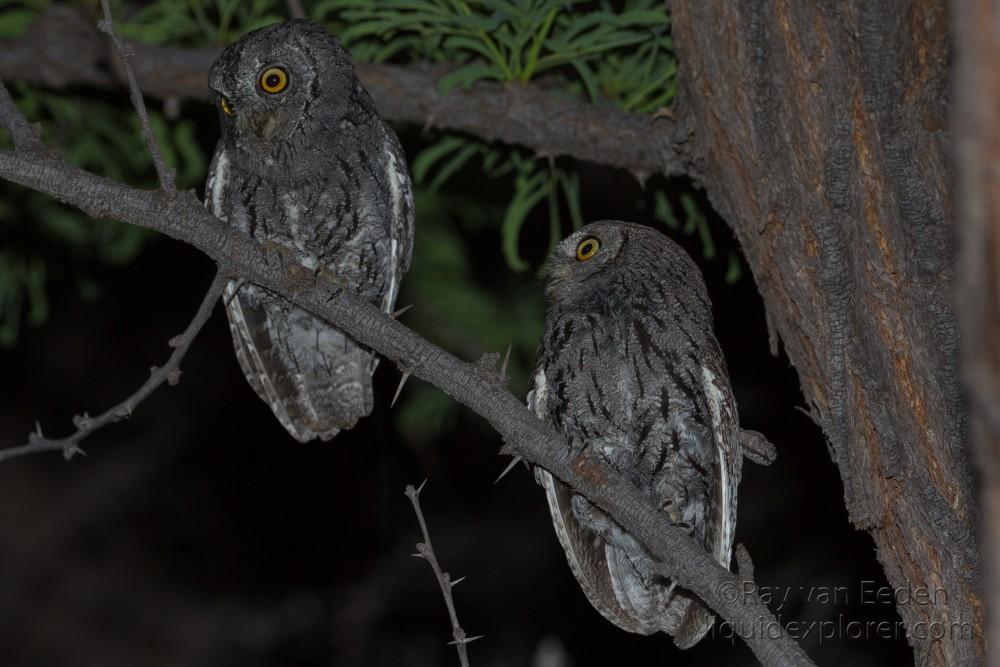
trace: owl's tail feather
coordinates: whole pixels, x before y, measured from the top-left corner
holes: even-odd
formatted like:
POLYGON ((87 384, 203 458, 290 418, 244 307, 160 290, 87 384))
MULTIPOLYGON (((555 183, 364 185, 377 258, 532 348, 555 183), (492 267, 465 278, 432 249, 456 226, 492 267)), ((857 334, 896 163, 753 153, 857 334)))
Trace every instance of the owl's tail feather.
POLYGON ((278 420, 293 437, 303 443, 318 438, 326 442, 371 412, 373 405, 371 373, 374 369, 373 355, 339 330, 279 297, 253 285, 245 285, 238 296, 234 294, 235 286, 232 282, 226 292, 227 311, 239 363, 251 387, 271 408, 278 420))
POLYGON ((700 641, 711 627, 715 616, 691 593, 677 587, 675 582, 653 574, 652 563, 640 545, 623 544, 617 539, 615 547, 609 544, 605 548, 609 571, 618 602, 634 621, 637 629, 644 634, 660 631, 673 635, 676 646, 682 649, 690 648, 700 641))

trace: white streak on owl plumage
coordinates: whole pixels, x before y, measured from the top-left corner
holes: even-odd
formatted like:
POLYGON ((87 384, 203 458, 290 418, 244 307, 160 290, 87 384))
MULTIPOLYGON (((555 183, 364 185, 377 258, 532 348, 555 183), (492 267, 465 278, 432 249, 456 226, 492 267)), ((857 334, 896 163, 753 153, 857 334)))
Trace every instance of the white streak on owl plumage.
POLYGON ((715 555, 718 562, 725 567, 729 567, 733 538, 733 529, 735 525, 730 487, 732 482, 727 468, 725 450, 726 445, 725 440, 726 419, 732 420, 732 415, 724 415, 723 412, 729 410, 724 395, 717 385, 716 377, 709 368, 702 368, 704 388, 712 415, 712 424, 718 452, 717 459, 720 470, 719 480, 720 498, 718 505, 721 515, 719 521, 723 529, 717 544, 715 555))

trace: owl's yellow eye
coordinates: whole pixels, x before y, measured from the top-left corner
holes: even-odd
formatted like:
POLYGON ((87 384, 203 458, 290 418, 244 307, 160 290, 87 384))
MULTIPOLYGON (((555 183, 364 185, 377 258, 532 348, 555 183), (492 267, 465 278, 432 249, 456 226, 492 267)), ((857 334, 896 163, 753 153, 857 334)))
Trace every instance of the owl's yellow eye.
POLYGON ((586 261, 593 257, 600 249, 600 243, 598 239, 594 237, 587 237, 577 245, 576 256, 579 261, 586 261))
POLYGON ((259 78, 259 84, 262 90, 269 94, 276 94, 285 90, 288 84, 288 76, 285 70, 279 67, 269 67, 262 72, 259 78))
POLYGON ((233 116, 234 112, 228 101, 224 96, 220 100, 220 106, 224 113, 229 116, 233 116))

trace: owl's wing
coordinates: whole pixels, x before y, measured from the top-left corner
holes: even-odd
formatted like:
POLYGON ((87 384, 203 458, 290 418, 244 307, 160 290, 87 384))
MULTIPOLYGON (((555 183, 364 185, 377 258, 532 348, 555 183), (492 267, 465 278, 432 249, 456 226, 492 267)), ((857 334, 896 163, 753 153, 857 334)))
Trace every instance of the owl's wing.
POLYGON ((387 180, 392 211, 389 230, 390 252, 388 267, 389 277, 389 287, 382 299, 382 308, 384 312, 392 313, 403 276, 409 268, 413 244, 415 211, 412 188, 406 158, 398 138, 390 127, 384 125, 387 180))
MULTIPOLYGON (((605 554, 605 542, 598 535, 580 525, 572 511, 572 492, 564 483, 553 478, 550 473, 541 468, 535 467, 536 480, 544 489, 557 539, 564 550, 571 570, 591 604, 608 620, 624 630, 648 634, 634 620, 623 613, 612 586, 605 554)), ((528 408, 544 421, 549 421, 546 404, 547 398, 547 387, 544 369, 538 369, 527 397, 528 408)))
MULTIPOLYGON (((710 413, 714 458, 716 487, 713 495, 706 533, 706 547, 720 565, 728 569, 730 564, 735 531, 737 507, 737 489, 741 474, 742 458, 741 435, 735 403, 723 368, 712 369, 708 366, 702 366, 702 387, 710 413)), ((688 605, 683 619, 674 634, 675 642, 680 648, 687 648, 697 643, 709 630, 714 622, 714 614, 692 595, 692 602, 688 605)))
MULTIPOLYGON (((591 604, 608 620, 625 630, 641 634, 663 631, 670 633, 680 648, 688 648, 698 642, 712 626, 715 616, 690 592, 676 588, 673 582, 659 579, 650 585, 643 578, 641 562, 646 556, 644 550, 615 525, 609 532, 609 541, 581 524, 572 507, 573 491, 543 469, 536 469, 536 478, 544 488, 556 534, 566 554, 570 567, 591 604)), ((734 403, 726 383, 718 381, 714 372, 707 369, 703 372, 704 389, 713 427, 701 437, 711 437, 716 482, 706 526, 706 547, 722 566, 728 567, 731 555, 736 513, 736 494, 742 454, 739 445, 739 432, 734 403)), ((529 408, 543 421, 548 421, 546 376, 542 368, 536 372, 528 399, 529 408)))
POLYGON ((709 550, 723 567, 729 568, 734 540, 737 506, 737 488, 741 474, 742 458, 741 436, 735 402, 724 373, 705 366, 702 370, 703 387, 710 413, 714 448, 717 486, 708 527, 708 542, 709 550))
POLYGON ((224 291, 227 314, 239 364, 252 388, 268 404, 283 427, 295 438, 303 443, 318 437, 329 439, 336 435, 340 429, 331 425, 318 431, 302 426, 307 423, 317 423, 316 419, 306 414, 302 401, 308 399, 308 394, 293 382, 294 375, 277 359, 281 356, 275 352, 273 339, 269 334, 267 315, 263 307, 246 304, 237 293, 239 286, 235 281, 230 281, 224 291))
MULTIPOLYGON (((238 362, 250 386, 269 406, 283 427, 297 440, 304 442, 317 438, 328 440, 369 412, 373 402, 370 382, 359 381, 368 377, 371 355, 338 330, 274 294, 252 284, 239 285, 232 280, 224 291, 224 302, 238 362)), ((206 207, 220 219, 228 220, 228 198, 232 180, 229 156, 221 146, 213 158, 206 187, 206 207)))

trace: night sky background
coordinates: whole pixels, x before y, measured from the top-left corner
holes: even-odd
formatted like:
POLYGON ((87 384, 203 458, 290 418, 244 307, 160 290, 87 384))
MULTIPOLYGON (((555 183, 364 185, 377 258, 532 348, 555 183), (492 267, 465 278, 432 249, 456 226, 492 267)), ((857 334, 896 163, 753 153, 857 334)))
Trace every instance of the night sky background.
MULTIPOLYGON (((749 649, 718 627, 696 647, 681 654, 666 635, 641 637, 618 630, 592 609, 575 582, 552 530, 542 492, 523 466, 494 486, 508 459, 497 455, 500 439, 482 420, 464 410, 419 434, 403 428, 388 407, 400 375, 390 362, 377 369, 375 413, 330 443, 300 444, 291 439, 245 381, 237 365, 223 312, 219 307, 189 352, 179 386, 159 389, 128 421, 103 429, 82 444, 88 455, 67 462, 57 453, 0 462, 0 664, 7 666, 404 666, 457 664, 444 604, 427 562, 411 557, 420 531, 403 488, 428 480, 421 499, 439 560, 456 577, 469 577, 454 591, 459 617, 468 634, 486 636, 470 646, 471 664, 557 667, 628 664, 754 665, 749 649)), ((737 535, 754 559, 756 581, 776 597, 771 605, 783 622, 826 623, 798 630, 807 652, 821 664, 883 665, 912 660, 894 608, 864 592, 886 584, 869 537, 848 524, 840 478, 818 427, 805 415, 797 378, 785 355, 770 355, 763 305, 750 275, 727 285, 724 261, 702 261, 698 239, 676 235, 705 271, 743 425, 764 432, 778 446, 778 461, 767 469, 745 463, 737 535), (877 622, 886 622, 894 639, 878 639, 877 622)), ((0 446, 22 445, 38 421, 48 436, 68 433, 74 413, 100 413, 132 392, 171 353, 165 342, 185 328, 212 277, 213 264, 195 250, 165 238, 153 240, 125 266, 87 265, 101 293, 95 301, 82 301, 73 262, 59 262, 64 246, 31 237, 32 246, 52 263, 47 284, 50 314, 44 325, 24 328, 16 345, 0 349, 0 446)), ((586 219, 619 218, 656 225, 637 182, 625 173, 589 166, 580 170, 586 219)), ((496 229, 461 229, 462 240, 480 287, 500 296, 542 290, 536 274, 512 277, 502 258, 496 229)), ((0 192, 0 245, 23 243, 34 212, 17 189, 4 185, 0 192)), ((438 341, 451 319, 406 286, 399 305, 415 304, 402 322, 438 341)), ((535 267, 548 246, 547 219, 529 219, 520 248, 535 267)), ((208 156, 217 136, 213 111, 197 106, 199 140, 208 156)), ((464 184, 485 200, 503 198, 504 190, 469 173, 464 184)), ((737 245, 702 198, 723 257, 737 245)), ((521 354, 512 390, 523 396, 530 355, 521 354)), ((491 350, 473 343, 455 351, 469 359, 491 350)), ((691 189, 690 183, 653 181, 652 185, 673 192, 691 189)), ((409 155, 422 138, 410 127, 402 133, 409 155)), ((403 404, 421 389, 413 379, 403 393, 403 404)), ((462 175, 449 187, 463 189, 462 175)))

